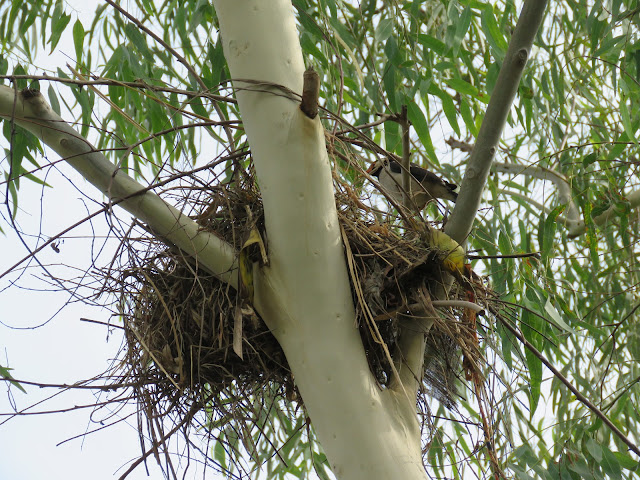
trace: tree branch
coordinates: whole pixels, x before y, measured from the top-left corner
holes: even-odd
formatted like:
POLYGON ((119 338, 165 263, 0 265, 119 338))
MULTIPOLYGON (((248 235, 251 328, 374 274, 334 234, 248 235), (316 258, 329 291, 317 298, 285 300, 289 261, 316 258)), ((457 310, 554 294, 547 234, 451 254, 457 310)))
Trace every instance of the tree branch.
POLYGON ((601 410, 596 407, 592 402, 579 392, 573 384, 542 355, 516 328, 507 321, 502 319, 501 323, 508 330, 535 356, 553 373, 555 377, 569 389, 576 397, 583 404, 591 411, 625 444, 636 454, 640 456, 640 448, 625 436, 601 410))
POLYGON ((169 241, 193 258, 200 266, 235 288, 237 284, 236 261, 236 253, 233 247, 215 235, 201 230, 198 224, 127 175, 112 163, 50 108, 39 91, 23 90, 16 95, 15 89, 0 84, 0 117, 7 121, 13 122, 34 134, 63 158, 87 180, 102 192, 112 203, 117 202, 123 208, 150 227, 156 234, 169 241))
POLYGON ((558 198, 560 203, 567 205, 566 218, 566 223, 577 222, 579 219, 579 212, 572 199, 570 184, 564 175, 552 169, 542 167, 534 165, 525 166, 499 162, 494 162, 492 168, 499 172, 517 175, 524 175, 543 180, 549 180, 555 185, 558 192, 558 198))
POLYGON ((456 205, 444 231, 460 244, 464 243, 470 232, 481 201, 482 195, 495 153, 510 110, 535 36, 542 22, 543 14, 547 4, 547 0, 527 0, 523 8, 501 68, 468 165, 456 205))
MULTIPOLYGON (((595 216, 592 220, 595 225, 600 226, 605 224, 613 217, 618 214, 616 205, 613 205, 600 215, 595 216)), ((569 238, 574 238, 586 233, 586 225, 584 220, 578 220, 570 229, 568 233, 569 238)), ((631 209, 639 208, 640 204, 640 190, 636 190, 626 196, 631 209)))

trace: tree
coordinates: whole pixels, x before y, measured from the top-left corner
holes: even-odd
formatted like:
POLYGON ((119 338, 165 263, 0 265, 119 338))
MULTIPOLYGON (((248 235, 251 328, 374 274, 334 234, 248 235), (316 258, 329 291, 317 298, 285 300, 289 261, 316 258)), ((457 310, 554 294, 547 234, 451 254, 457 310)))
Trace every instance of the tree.
MULTIPOLYGON (((52 78, 33 75, 13 57, 11 84, 0 89, 0 115, 5 119, 7 203, 15 216, 21 180, 43 181, 35 155, 45 143, 107 197, 103 212, 117 216, 123 207, 169 250, 140 260, 172 258, 169 266, 125 264, 120 281, 131 276, 153 294, 136 297, 123 322, 140 319, 147 301, 168 312, 156 272, 188 276, 195 285, 208 274, 232 289, 236 308, 228 310, 234 354, 241 358, 256 339, 246 342, 246 322, 265 323, 284 354, 296 387, 280 382, 291 400, 299 390, 305 410, 294 411, 281 399, 269 404, 270 429, 283 429, 293 438, 307 427, 306 414, 337 478, 426 478, 423 462, 437 475, 462 475, 465 456, 478 475, 560 477, 637 475, 638 324, 635 320, 634 210, 638 203, 633 168, 638 124, 636 9, 618 1, 604 14, 600 5, 527 3, 520 14, 512 1, 496 6, 470 2, 405 2, 398 4, 293 1, 259 2, 188 2, 157 5, 140 1, 135 15, 108 0, 89 29, 75 22, 76 65, 52 78), (446 224, 427 222, 407 205, 393 204, 402 219, 384 227, 365 217, 359 220, 398 241, 421 246, 424 281, 403 283, 395 295, 422 303, 398 301, 389 338, 377 332, 380 315, 364 314, 374 298, 352 254, 344 218, 336 207, 334 185, 349 199, 370 193, 363 167, 380 156, 405 161, 410 157, 462 181, 459 199, 446 224), (415 398, 424 399, 423 364, 437 353, 426 339, 439 323, 466 330, 462 353, 469 393, 460 403, 481 436, 457 439, 465 424, 434 425, 430 434, 420 429, 415 398), (232 240, 205 227, 221 205, 192 210, 194 199, 184 195, 176 206, 154 191, 188 176, 196 183, 206 169, 184 163, 203 156, 206 135, 212 137, 229 174, 216 188, 235 201, 260 188, 260 217, 253 209, 230 224, 244 223, 243 238, 232 240), (62 119, 55 90, 49 90, 50 108, 40 90, 27 81, 65 84, 75 97, 79 132, 62 119), (544 392, 558 422, 551 435, 530 422, 544 392), (464 243, 477 252, 492 288, 460 264, 459 249, 464 243), (304 77, 305 62, 317 70, 323 107, 319 117, 300 109, 301 92, 313 111, 317 97, 311 70, 304 77), (451 167, 439 163, 444 142, 434 142, 435 131, 450 132, 449 147, 472 156, 454 155, 451 167), (482 349, 469 332, 478 302, 489 319, 478 323, 482 349), (372 343, 384 339, 387 346, 375 349, 364 342, 361 330, 372 330, 372 343), (98 100, 109 107, 101 119, 91 115, 98 100), (151 172, 155 179, 146 187, 133 180, 151 172), (370 363, 373 350, 380 355, 381 376, 370 363), (555 374, 548 387, 543 384, 543 365, 555 374), (91 125, 100 129, 94 145, 86 139, 91 125), (509 138, 498 144, 507 121, 509 138), (491 163, 498 151, 508 161, 491 163), (555 185, 549 195, 545 180, 555 185)), ((35 46, 26 33, 39 30, 53 49, 70 20, 61 3, 14 3, 3 12, 3 44, 29 56, 35 46)), ((128 339, 142 375, 150 365, 162 372, 172 391, 161 399, 190 398, 182 336, 175 326, 155 349, 133 324, 128 339)), ((213 403, 218 413, 241 393, 237 382, 217 391, 208 381, 169 432, 160 432, 142 459, 164 445, 168 437, 213 403)), ((236 447, 238 437, 244 437, 244 450, 261 464, 261 431, 229 432, 221 417, 211 416, 209 425, 219 440, 211 455, 224 464, 224 446, 236 447)), ((323 456, 308 444, 292 447, 299 457, 312 452, 306 468, 322 468, 323 456)), ((141 399, 150 409, 149 426, 163 406, 141 399)), ((435 205, 426 216, 443 220, 435 205)), ((132 389, 149 392, 143 380, 132 389)), ((291 473, 304 474, 284 461, 291 473)), ((252 418, 259 431, 266 424, 252 418)))

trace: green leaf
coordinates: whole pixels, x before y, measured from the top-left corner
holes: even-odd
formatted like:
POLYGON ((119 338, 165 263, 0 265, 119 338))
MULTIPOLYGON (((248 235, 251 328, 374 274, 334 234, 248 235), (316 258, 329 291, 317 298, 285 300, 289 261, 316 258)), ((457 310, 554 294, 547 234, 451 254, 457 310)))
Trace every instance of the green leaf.
POLYGON ((558 329, 566 331, 566 332, 575 333, 575 332, 563 319, 548 298, 544 308, 545 312, 549 315, 551 321, 558 329))
POLYGON ((499 28, 495 18, 492 4, 487 4, 482 13, 481 19, 482 31, 486 34, 486 39, 491 47, 494 55, 501 62, 508 48, 508 44, 499 28))
POLYGON ((603 452, 601 447, 596 441, 589 437, 585 445, 589 453, 597 463, 600 463, 603 457, 603 452))
POLYGON ((50 84, 48 88, 48 95, 50 104, 54 112, 59 115, 61 114, 60 105, 54 88, 52 84, 50 84))
POLYGON ((420 108, 413 102, 410 102, 407 107, 409 119, 415 130, 423 146, 428 157, 437 165, 439 164, 432 142, 427 121, 420 108))
POLYGON ((72 30, 77 62, 80 63, 82 58, 83 50, 84 37, 85 33, 84 28, 80 20, 76 20, 72 30))
POLYGON ((59 41, 62 34, 66 28, 72 16, 64 14, 63 9, 63 4, 60 0, 56 4, 52 18, 51 29, 51 35, 49 41, 51 44, 51 52, 54 51, 59 41))
POLYGON ((385 72, 383 76, 383 84, 385 92, 387 96, 389 107, 392 111, 398 111, 398 104, 396 86, 396 67, 390 62, 388 62, 385 68, 385 72))
POLYGON ((0 377, 1 377, 10 381, 10 383, 20 390, 24 393, 28 393, 26 391, 19 382, 15 381, 11 374, 10 375, 11 368, 4 367, 0 365, 0 377))
POLYGON ((619 461, 615 454, 605 445, 601 445, 603 454, 603 458, 600 464, 605 474, 607 474, 608 478, 615 480, 622 479, 621 468, 619 461))
POLYGON ((476 98, 479 98, 479 93, 477 88, 466 81, 460 78, 452 78, 446 80, 445 83, 450 87, 456 91, 460 93, 465 95, 469 95, 476 98))
POLYGON ((461 43, 469 28, 471 21, 472 16, 471 11, 470 5, 466 5, 466 6, 459 18, 457 20, 455 27, 455 31, 453 43, 453 50, 454 54, 457 54, 461 43))
POLYGON ((145 37, 138 28, 137 26, 131 23, 127 23, 125 27, 124 31, 133 46, 138 50, 143 58, 153 58, 153 55, 149 48, 145 37))
POLYGON ((446 92, 442 92, 442 95, 438 96, 441 99, 443 111, 450 125, 459 137, 461 136, 460 128, 457 119, 457 111, 454 104, 452 99, 446 92))
POLYGON ((542 361, 530 351, 526 348, 525 353, 526 363, 528 368, 529 378, 528 393, 530 401, 530 418, 533 418, 539 402, 541 390, 542 374, 542 361))
POLYGON ((472 136, 476 137, 478 133, 478 128, 475 121, 472 111, 467 101, 463 98, 461 98, 459 107, 461 115, 464 121, 465 125, 472 136))
POLYGON ((598 154, 594 152, 592 152, 584 157, 582 161, 582 164, 584 168, 585 168, 594 163, 598 160, 598 154))
POLYGON ((447 53, 448 48, 445 43, 429 35, 423 34, 418 34, 418 40, 427 50, 431 51, 439 56, 443 56, 447 53))
POLYGON ((547 265, 553 253, 555 235, 557 227, 557 218, 565 208, 564 204, 555 208, 551 211, 543 222, 541 222, 539 232, 539 241, 541 253, 541 261, 543 265, 547 265))
POLYGON ((400 127, 397 122, 388 121, 384 123, 385 143, 387 149, 391 151, 396 151, 401 153, 401 144, 400 127))
MULTIPOLYGON (((530 344, 540 352, 544 350, 546 340, 543 335, 545 330, 546 325, 543 319, 537 314, 539 298, 535 291, 531 288, 527 288, 526 292, 527 296, 523 302, 525 307, 522 311, 521 318, 521 330, 524 337, 530 344)), ((530 401, 530 418, 532 418, 538 405, 541 391, 542 373, 542 362, 536 355, 527 348, 525 348, 525 355, 529 376, 528 392, 530 401)))
POLYGON ((385 18, 380 21, 375 31, 374 37, 377 42, 384 42, 390 37, 393 32, 394 20, 389 18, 385 18))
POLYGON ((623 97, 620 102, 620 110, 622 123, 624 127, 625 132, 630 139, 636 144, 638 143, 635 133, 636 129, 632 125, 630 114, 628 107, 626 98, 623 97))
POLYGON ((639 462, 628 455, 622 452, 613 452, 616 458, 619 462, 622 468, 623 468, 637 472, 640 468, 639 462))
POLYGON ((595 478, 592 471, 589 468, 584 458, 578 458, 568 465, 568 469, 580 475, 580 478, 588 480, 595 478))

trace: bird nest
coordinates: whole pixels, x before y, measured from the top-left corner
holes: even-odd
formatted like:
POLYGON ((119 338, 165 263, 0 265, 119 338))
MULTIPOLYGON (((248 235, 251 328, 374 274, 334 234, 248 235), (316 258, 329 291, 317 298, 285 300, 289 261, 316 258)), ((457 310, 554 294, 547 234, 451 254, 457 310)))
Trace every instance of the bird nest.
MULTIPOLYGON (((228 404, 246 402, 266 394, 302 404, 284 352, 259 315, 247 306, 236 290, 199 268, 193 260, 149 233, 142 239, 128 240, 129 257, 118 273, 113 266, 108 274, 111 290, 118 293, 118 309, 124 325, 126 344, 119 379, 133 385, 148 419, 180 410, 182 417, 191 418, 195 409, 209 409, 219 414, 218 418, 234 414, 228 404), (241 334, 242 358, 234 351, 234 337, 237 343, 241 334), (238 316, 242 317, 242 329, 238 331, 238 316)), ((383 221, 370 200, 355 194, 351 186, 335 178, 336 202, 350 273, 358 324, 370 367, 381 388, 388 388, 394 380, 394 363, 403 361, 397 357, 401 320, 417 310, 432 312, 430 293, 442 277, 442 263, 438 253, 428 246, 420 232, 405 228, 398 222, 383 221)), ((172 191, 184 204, 196 209, 190 214, 204 229, 215 233, 240 251, 250 232, 255 229, 264 233, 264 213, 258 189, 250 173, 234 183, 188 188, 188 196, 172 191)), ((450 407, 456 396, 454 380, 461 372, 461 357, 475 366, 480 358, 474 326, 464 319, 460 309, 440 308, 432 328, 426 335, 430 346, 426 352, 439 352, 426 358, 423 389, 450 407)), ((449 291, 449 298, 467 299, 467 290, 456 281, 449 291)))

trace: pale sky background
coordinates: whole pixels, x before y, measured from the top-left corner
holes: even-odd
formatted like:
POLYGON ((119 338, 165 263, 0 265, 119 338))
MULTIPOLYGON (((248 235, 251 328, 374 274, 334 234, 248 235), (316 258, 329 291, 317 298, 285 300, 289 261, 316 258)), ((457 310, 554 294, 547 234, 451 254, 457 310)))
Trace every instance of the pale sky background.
MULTIPOLYGON (((106 321, 110 313, 76 303, 66 307, 44 326, 32 329, 53 316, 70 297, 64 293, 49 294, 8 287, 16 275, 0 278, 0 365, 11 367, 14 378, 42 383, 71 383, 98 375, 109 368, 121 345, 122 336, 117 329, 108 336, 106 327, 80 321, 81 316, 106 321)), ((129 462, 141 454, 135 417, 100 431, 65 442, 69 439, 100 427, 99 421, 107 417, 107 412, 98 412, 93 419, 90 408, 66 413, 15 417, 7 421, 7 415, 0 416, 0 480, 68 479, 114 479, 124 473, 129 462)), ((47 179, 55 188, 45 190, 31 182, 23 181, 21 185, 20 204, 23 210, 18 214, 17 221, 31 247, 37 245, 87 215, 87 210, 93 211, 97 209, 72 183, 97 200, 102 200, 93 187, 78 176, 64 163, 59 168, 66 178, 52 170, 47 179), (42 241, 32 237, 42 231, 42 241)), ((50 48, 40 50, 35 62, 38 74, 45 69, 62 68, 76 56, 70 31, 78 16, 88 30, 98 0, 71 0, 66 2, 72 19, 54 53, 49 55, 50 48)), ((59 245, 60 254, 47 247, 38 258, 45 264, 67 264, 87 268, 91 258, 91 245, 84 239, 67 239, 59 245)), ((6 222, 6 205, 0 205, 4 235, 0 234, 0 271, 4 272, 28 253, 6 222)), ((34 407, 32 411, 67 409, 76 405, 92 405, 105 398, 96 392, 76 390, 34 407)), ((12 398, 19 410, 61 391, 25 386, 27 395, 15 388, 11 389, 12 398)), ((32 263, 18 283, 33 288, 52 288, 42 282, 42 271, 32 263)), ((162 478, 162 474, 152 458, 148 461, 150 477, 143 466, 137 468, 127 479, 162 478)), ((5 414, 13 410, 4 382, 0 387, 0 413, 5 414)), ((94 223, 97 236, 106 233, 104 215, 94 223)), ((92 233, 88 225, 71 232, 71 236, 88 236, 92 233)), ((193 463, 186 478, 203 478, 193 463)), ((105 265, 109 258, 108 247, 97 266, 105 265)), ((46 95, 49 84, 41 81, 40 87, 46 95)), ((54 161, 60 157, 49 150, 49 160, 54 161)), ((96 252, 103 245, 98 241, 93 248, 96 252)), ((120 210, 118 214, 124 219, 130 218, 120 210)), ((212 471, 206 477, 213 478, 212 471)))

